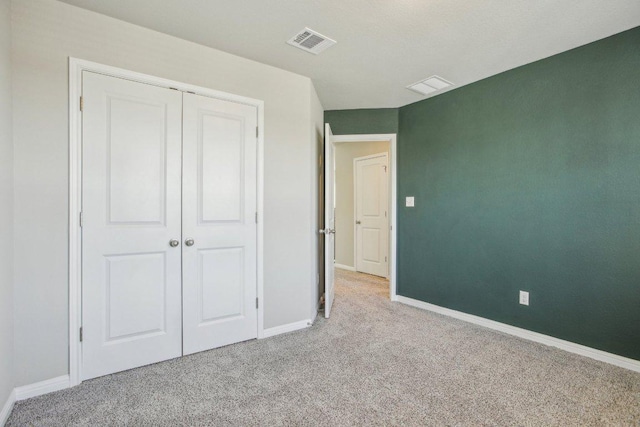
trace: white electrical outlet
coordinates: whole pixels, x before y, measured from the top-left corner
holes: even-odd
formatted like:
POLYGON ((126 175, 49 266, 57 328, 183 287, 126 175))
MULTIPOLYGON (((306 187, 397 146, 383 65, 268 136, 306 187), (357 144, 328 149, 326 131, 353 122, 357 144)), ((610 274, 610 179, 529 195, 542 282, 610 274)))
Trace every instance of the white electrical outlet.
POLYGON ((520 304, 528 306, 529 304, 529 292, 525 291, 520 291, 519 296, 519 302, 520 304))
POLYGON ((415 205, 414 197, 406 197, 406 207, 414 207, 415 205))

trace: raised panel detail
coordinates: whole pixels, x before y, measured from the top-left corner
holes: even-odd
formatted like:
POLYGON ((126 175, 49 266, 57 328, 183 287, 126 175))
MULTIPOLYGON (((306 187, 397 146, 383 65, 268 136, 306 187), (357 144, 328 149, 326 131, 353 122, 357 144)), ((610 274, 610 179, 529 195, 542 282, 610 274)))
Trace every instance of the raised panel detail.
POLYGON ((200 295, 201 323, 207 323, 232 318, 243 315, 244 280, 244 269, 243 265, 244 253, 243 248, 223 248, 203 250, 198 252, 200 295))
POLYGON ((200 223, 223 222, 234 222, 242 220, 244 193, 244 118, 206 112, 201 112, 199 118, 199 187, 198 191, 199 219, 200 223))
POLYGON ((165 278, 166 264, 165 253, 153 253, 106 256, 106 281, 105 310, 106 342, 111 341, 144 336, 165 332, 166 316, 166 282, 165 278))
POLYGON ((381 262, 380 257, 380 230, 376 228, 363 228, 362 233, 363 261, 375 262, 377 263, 381 262))
POLYGON ((166 162, 166 104, 154 103, 112 95, 107 98, 107 135, 108 153, 107 157, 108 191, 107 203, 109 223, 118 224, 165 224, 166 162))
POLYGON ((366 165, 362 167, 362 172, 361 181, 363 184, 361 188, 363 192, 362 199, 362 216, 372 216, 376 217, 380 216, 380 187, 378 184, 379 180, 380 166, 376 164, 371 165, 366 165))

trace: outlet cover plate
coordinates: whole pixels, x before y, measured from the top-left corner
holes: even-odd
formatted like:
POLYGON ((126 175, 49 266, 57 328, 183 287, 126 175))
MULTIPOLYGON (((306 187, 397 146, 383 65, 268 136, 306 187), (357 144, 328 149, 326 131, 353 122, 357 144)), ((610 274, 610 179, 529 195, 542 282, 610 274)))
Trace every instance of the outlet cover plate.
POLYGON ((521 290, 519 294, 519 302, 521 305, 525 305, 528 306, 529 304, 529 292, 521 290))

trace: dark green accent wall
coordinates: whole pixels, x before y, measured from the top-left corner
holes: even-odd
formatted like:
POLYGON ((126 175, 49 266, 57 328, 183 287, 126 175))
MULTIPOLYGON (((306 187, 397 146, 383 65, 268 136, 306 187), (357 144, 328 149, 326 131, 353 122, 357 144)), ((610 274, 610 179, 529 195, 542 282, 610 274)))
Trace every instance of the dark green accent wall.
POLYGON ((398 286, 399 294, 640 360, 640 27, 594 43, 524 66, 399 109, 398 181, 399 185, 398 286), (518 290, 530 291, 530 307, 518 305, 518 290), (404 208, 404 196, 416 196, 416 208, 404 208))
POLYGON ((325 123, 330 123, 333 134, 339 135, 356 134, 378 134, 397 133, 398 129, 398 108, 386 108, 384 109, 368 109, 346 110, 333 110, 325 111, 324 115, 325 123))

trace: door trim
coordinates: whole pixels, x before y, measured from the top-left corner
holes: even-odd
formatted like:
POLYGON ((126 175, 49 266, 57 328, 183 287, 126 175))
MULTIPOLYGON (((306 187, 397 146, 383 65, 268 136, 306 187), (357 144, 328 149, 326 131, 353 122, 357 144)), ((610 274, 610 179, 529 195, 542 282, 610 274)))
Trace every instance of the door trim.
POLYGON ((396 274, 397 270, 397 196, 397 134, 373 134, 351 135, 333 135, 334 145, 343 143, 354 142, 362 142, 385 141, 390 143, 389 167, 391 174, 391 180, 389 189, 390 193, 391 207, 391 211, 389 220, 390 234, 389 274, 390 286, 390 301, 398 301, 397 292, 396 274))
POLYGON ((263 272, 264 250, 264 120, 264 101, 148 75, 119 68, 80 59, 69 57, 69 254, 69 368, 70 386, 81 384, 82 360, 82 348, 79 338, 82 316, 82 271, 82 237, 80 227, 80 214, 82 203, 82 118, 80 108, 80 97, 82 93, 82 71, 88 71, 137 82, 196 94, 257 107, 258 138, 257 146, 257 296, 260 302, 258 306, 257 335, 259 339, 265 337, 264 328, 264 276, 263 272))
MULTIPOLYGON (((387 167, 391 170, 389 163, 389 156, 387 152, 382 152, 375 154, 359 157, 353 159, 353 183, 354 187, 353 196, 353 218, 354 230, 353 234, 354 240, 354 245, 353 249, 354 257, 353 259, 354 269, 357 273, 357 247, 358 243, 357 238, 357 228, 355 224, 357 220, 357 162, 360 161, 384 157, 387 163, 387 167)), ((386 207, 390 217, 391 210, 390 206, 391 196, 389 189, 390 183, 390 179, 387 179, 387 202, 386 207)), ((387 263, 387 267, 385 277, 386 279, 390 279, 390 263, 387 263)), ((387 256, 390 256, 390 239, 389 237, 387 247, 387 256)), ((387 218, 387 228, 389 233, 390 227, 390 218, 387 218)))

